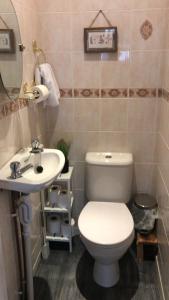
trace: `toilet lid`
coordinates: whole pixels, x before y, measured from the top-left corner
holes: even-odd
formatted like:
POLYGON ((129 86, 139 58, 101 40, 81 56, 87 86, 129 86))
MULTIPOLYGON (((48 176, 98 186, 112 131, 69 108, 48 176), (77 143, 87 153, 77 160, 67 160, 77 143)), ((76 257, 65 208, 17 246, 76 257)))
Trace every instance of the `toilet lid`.
POLYGON ((110 245, 122 243, 132 235, 134 227, 134 224, 132 216, 126 205, 122 203, 101 202, 89 201, 83 209, 79 217, 78 223, 79 229, 82 235, 91 242, 96 243, 102 245, 110 245))

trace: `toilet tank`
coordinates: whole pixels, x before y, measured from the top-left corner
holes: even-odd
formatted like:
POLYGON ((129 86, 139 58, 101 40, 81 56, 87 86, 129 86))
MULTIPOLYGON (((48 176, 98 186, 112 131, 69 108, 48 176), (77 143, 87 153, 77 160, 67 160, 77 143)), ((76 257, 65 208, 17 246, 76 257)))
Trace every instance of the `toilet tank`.
POLYGON ((131 153, 117 153, 113 152, 109 153, 97 152, 88 152, 86 155, 86 172, 85 177, 86 187, 86 196, 88 201, 98 201, 126 203, 130 200, 132 183, 133 165, 133 157, 131 153))

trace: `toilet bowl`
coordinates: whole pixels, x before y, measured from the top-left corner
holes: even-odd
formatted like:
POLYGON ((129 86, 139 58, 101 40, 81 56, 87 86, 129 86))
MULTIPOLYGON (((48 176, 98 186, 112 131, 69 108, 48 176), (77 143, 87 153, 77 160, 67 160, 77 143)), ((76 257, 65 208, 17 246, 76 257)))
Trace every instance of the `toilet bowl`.
POLYGON ((83 209, 79 217, 78 222, 81 238, 88 252, 92 255, 95 260, 94 268, 93 273, 94 279, 96 283, 104 287, 109 287, 114 286, 118 282, 120 274, 119 267, 119 259, 125 254, 127 250, 130 246, 134 238, 134 224, 132 216, 125 203, 121 203, 103 202, 89 201, 83 209))
POLYGON ((133 169, 133 157, 131 153, 115 153, 111 152, 107 153, 103 152, 90 152, 86 154, 85 192, 88 202, 83 209, 79 217, 78 223, 81 239, 89 252, 95 260, 93 275, 95 282, 104 287, 110 287, 116 284, 119 278, 119 260, 125 253, 132 243, 134 236, 134 224, 132 216, 126 205, 129 201, 131 196, 132 177, 133 169))

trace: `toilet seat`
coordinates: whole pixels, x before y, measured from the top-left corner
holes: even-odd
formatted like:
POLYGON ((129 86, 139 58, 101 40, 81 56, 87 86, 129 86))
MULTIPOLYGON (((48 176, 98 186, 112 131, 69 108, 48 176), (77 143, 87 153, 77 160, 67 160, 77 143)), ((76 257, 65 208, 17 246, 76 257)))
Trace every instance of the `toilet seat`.
POLYGON ((124 203, 102 202, 89 201, 83 209, 79 217, 78 223, 79 229, 82 235, 88 240, 93 243, 106 247, 111 246, 118 247, 123 244, 130 239, 132 234, 133 236, 134 224, 133 219, 131 214, 127 207, 124 203))

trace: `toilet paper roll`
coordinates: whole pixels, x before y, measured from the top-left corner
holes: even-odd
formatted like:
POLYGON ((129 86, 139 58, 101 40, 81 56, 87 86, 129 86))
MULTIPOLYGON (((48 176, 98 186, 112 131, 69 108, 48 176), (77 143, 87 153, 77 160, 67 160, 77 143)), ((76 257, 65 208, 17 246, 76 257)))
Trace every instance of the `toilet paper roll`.
POLYGON ((70 203, 69 194, 67 190, 61 190, 58 198, 58 207, 62 208, 66 208, 66 209, 68 208, 70 203))
POLYGON ((60 192, 60 186, 56 185, 53 185, 48 191, 48 198, 49 202, 52 207, 57 206, 58 196, 60 192))
POLYGON ((47 228, 48 234, 52 235, 53 236, 60 236, 61 230, 61 226, 60 217, 58 216, 48 216, 47 221, 47 228))
POLYGON ((37 104, 38 103, 42 101, 45 101, 49 96, 49 92, 48 88, 44 85, 38 85, 33 87, 33 93, 37 104))
POLYGON ((73 218, 71 220, 71 224, 69 224, 69 220, 67 218, 63 218, 61 225, 61 232, 62 236, 70 238, 68 237, 70 237, 72 233, 72 229, 75 224, 75 222, 73 218))

